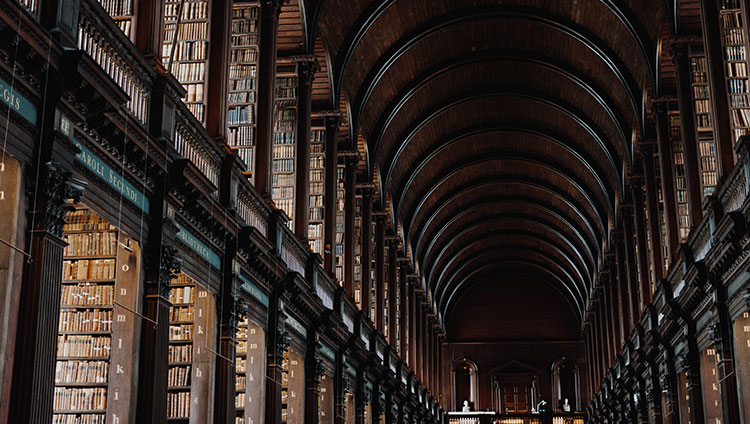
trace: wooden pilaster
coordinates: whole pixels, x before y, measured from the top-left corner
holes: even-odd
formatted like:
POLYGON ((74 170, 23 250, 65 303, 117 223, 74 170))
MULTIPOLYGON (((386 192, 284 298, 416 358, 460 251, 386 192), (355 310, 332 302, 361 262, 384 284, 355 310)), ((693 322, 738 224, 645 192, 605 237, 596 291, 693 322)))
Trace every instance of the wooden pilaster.
POLYGON ((295 191, 294 232, 297 238, 304 241, 308 239, 310 207, 309 203, 310 181, 310 151, 312 96, 312 82, 317 66, 314 57, 303 59, 297 63, 297 94, 298 98, 297 107, 297 119, 295 151, 295 191))

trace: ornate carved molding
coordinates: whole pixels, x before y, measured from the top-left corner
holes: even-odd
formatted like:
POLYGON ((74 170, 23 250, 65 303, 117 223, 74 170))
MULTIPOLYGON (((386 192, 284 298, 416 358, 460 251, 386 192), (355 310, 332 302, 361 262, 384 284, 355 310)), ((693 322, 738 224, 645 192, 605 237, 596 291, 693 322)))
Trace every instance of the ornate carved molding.
MULTIPOLYGON (((43 165, 39 173, 41 177, 37 182, 31 182, 30 187, 35 187, 32 202, 37 203, 32 220, 35 230, 42 230, 62 239, 66 213, 73 209, 67 202, 72 199, 76 204, 82 198, 86 183, 72 177, 71 172, 61 170, 55 162, 49 162, 43 165)), ((29 177, 36 174, 33 172, 28 172, 29 177)))
POLYGON ((181 271, 182 259, 177 254, 177 249, 173 247, 162 244, 161 261, 159 267, 159 295, 168 300, 171 286, 171 281, 176 278, 181 271))

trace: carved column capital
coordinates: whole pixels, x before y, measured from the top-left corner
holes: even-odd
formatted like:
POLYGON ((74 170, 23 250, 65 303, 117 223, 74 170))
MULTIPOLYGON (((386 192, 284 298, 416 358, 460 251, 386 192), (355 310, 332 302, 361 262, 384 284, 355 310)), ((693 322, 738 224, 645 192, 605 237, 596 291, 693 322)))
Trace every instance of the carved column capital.
MULTIPOLYGON (((41 165, 36 182, 31 180, 29 186, 35 188, 32 193, 34 210, 32 220, 34 229, 46 231, 52 235, 62 239, 66 213, 73 209, 67 202, 72 199, 76 204, 82 198, 86 183, 71 177, 72 173, 59 168, 58 164, 51 162, 41 165)), ((28 176, 37 174, 29 171, 28 176)))
POLYGON ((289 0, 261 0, 260 3, 262 10, 266 11, 273 14, 277 19, 280 15, 281 11, 281 7, 289 0))
POLYGON ((171 287, 171 281, 176 278, 181 271, 182 261, 177 254, 177 249, 173 247, 165 245, 162 245, 161 258, 159 269, 159 279, 158 283, 159 287, 159 295, 168 300, 171 287))

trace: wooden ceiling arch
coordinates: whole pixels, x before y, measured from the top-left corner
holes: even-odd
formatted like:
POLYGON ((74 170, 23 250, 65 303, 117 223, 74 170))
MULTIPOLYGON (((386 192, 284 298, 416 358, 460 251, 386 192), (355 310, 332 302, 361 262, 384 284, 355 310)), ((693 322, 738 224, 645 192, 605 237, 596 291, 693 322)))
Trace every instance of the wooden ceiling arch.
MULTIPOLYGON (((414 79, 396 95, 380 117, 372 132, 375 136, 371 142, 373 151, 378 151, 384 136, 394 118, 419 91, 424 89, 440 77, 458 69, 474 64, 501 61, 529 62, 546 68, 562 76, 583 89, 600 105, 612 122, 618 133, 623 144, 629 148, 630 140, 625 131, 626 125, 621 118, 622 114, 618 112, 618 108, 607 95, 602 94, 603 90, 584 77, 581 72, 549 57, 543 55, 511 49, 491 49, 471 52, 460 57, 452 58, 435 66, 414 79)), ((601 129, 591 123, 591 118, 576 110, 574 106, 569 104, 558 97, 538 96, 547 102, 551 102, 566 112, 599 141, 600 145, 613 157, 616 150, 601 129)), ((390 154, 386 162, 390 170, 394 161, 390 154)))
POLYGON ((505 266, 509 266, 540 271, 546 273, 546 280, 556 282, 557 290, 562 296, 573 308, 579 321, 583 321, 583 304, 571 289, 570 279, 556 263, 547 261, 543 257, 536 255, 522 247, 506 245, 505 250, 511 249, 518 253, 526 253, 524 257, 504 256, 500 259, 492 258, 479 258, 462 266, 460 270, 451 275, 451 280, 459 280, 454 284, 448 286, 438 301, 438 309, 444 317, 450 315, 461 294, 467 292, 478 276, 489 271, 497 272, 505 266), (482 264, 481 259, 487 261, 482 264))
MULTIPOLYGON (((419 245, 427 230, 436 220, 437 215, 451 206, 455 209, 463 209, 464 205, 456 202, 459 196, 472 190, 482 189, 497 185, 518 185, 528 189, 526 193, 538 191, 548 196, 547 201, 557 199, 574 213, 568 219, 581 221, 586 228, 585 232, 594 240, 600 239, 605 231, 605 222, 597 221, 595 217, 587 215, 581 206, 565 192, 556 187, 548 185, 541 181, 532 179, 526 179, 516 176, 499 176, 486 180, 476 181, 460 187, 437 201, 437 206, 426 220, 417 224, 416 219, 419 215, 414 214, 408 228, 416 228, 415 234, 420 234, 415 245, 419 245)), ((597 251, 599 245, 594 241, 597 251)))
MULTIPOLYGON (((440 276, 449 268, 452 263, 460 263, 466 260, 467 250, 473 247, 488 244, 496 239, 505 237, 516 242, 522 240, 533 243, 538 249, 543 249, 557 258, 560 266, 568 269, 579 287, 587 287, 591 285, 592 277, 587 271, 585 261, 572 252, 559 235, 551 235, 544 232, 545 226, 529 218, 522 220, 509 218, 503 221, 496 220, 493 222, 489 220, 466 227, 449 239, 448 243, 437 252, 434 261, 432 257, 428 258, 433 266, 429 286, 439 291, 440 276), (524 225, 524 229, 507 228, 513 225, 524 225), (490 225, 497 228, 487 229, 490 225)), ((582 294, 585 300, 585 289, 582 294)))
MULTIPOLYGON (((453 244, 447 251, 455 255, 455 257, 444 254, 440 261, 434 266, 437 270, 434 274, 431 285, 438 294, 444 292, 445 278, 452 274, 454 266, 462 264, 473 257, 491 248, 498 243, 512 243, 526 246, 530 249, 544 255, 551 262, 555 262, 557 268, 563 269, 574 284, 576 293, 581 297, 581 302, 586 300, 586 283, 588 279, 582 266, 576 262, 564 248, 542 234, 538 227, 531 230, 517 231, 508 228, 489 231, 483 233, 476 228, 463 234, 463 238, 453 244), (471 235, 475 239, 468 239, 471 235)), ((505 222, 506 225, 513 222, 505 222)), ((498 261, 503 258, 497 257, 498 261)))
MULTIPOLYGON (((447 233, 451 227, 471 213, 484 208, 501 206, 506 203, 516 206, 533 207, 535 212, 539 211, 541 215, 546 215, 544 221, 537 215, 533 216, 543 225, 556 235, 564 240, 565 244, 573 248, 579 258, 585 261, 590 273, 594 267, 597 257, 594 247, 585 240, 577 228, 554 208, 544 204, 535 199, 519 196, 514 196, 485 200, 467 205, 462 211, 455 214, 451 219, 447 221, 435 232, 431 232, 429 237, 424 238, 422 233, 415 244, 415 254, 422 264, 427 264, 427 258, 439 242, 442 235, 447 233), (420 245, 422 240, 430 240, 425 246, 420 245)), ((483 221, 490 221, 502 217, 515 215, 500 214, 482 216, 483 221)))
POLYGON ((557 285, 581 318, 612 230, 618 201, 624 194, 624 171, 633 165, 633 133, 644 133, 644 96, 658 86, 658 39, 664 23, 664 4, 655 9, 649 0, 593 0, 589 2, 551 2, 544 0, 434 0, 428 3, 411 0, 305 0, 304 12, 311 41, 322 35, 327 52, 329 85, 335 105, 346 96, 347 129, 366 160, 359 166, 360 181, 372 181, 377 172, 378 201, 399 225, 404 251, 410 252, 412 263, 438 300, 443 317, 482 271, 504 269, 527 270, 557 285))

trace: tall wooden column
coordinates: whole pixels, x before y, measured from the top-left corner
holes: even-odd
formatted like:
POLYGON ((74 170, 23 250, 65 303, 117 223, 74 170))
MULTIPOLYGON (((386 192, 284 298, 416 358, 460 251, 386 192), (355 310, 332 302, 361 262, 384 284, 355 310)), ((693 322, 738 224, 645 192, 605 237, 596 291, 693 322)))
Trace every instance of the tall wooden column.
POLYGON ((375 308, 376 314, 375 321, 377 330, 384 334, 386 326, 385 319, 385 234, 386 216, 383 211, 375 215, 376 224, 375 235, 375 293, 376 291, 375 308))
POLYGON ((209 24, 210 38, 208 61, 208 70, 206 74, 206 110, 205 119, 207 132, 217 141, 217 145, 223 146, 226 142, 228 105, 227 86, 229 59, 230 54, 232 5, 232 1, 212 1, 210 5, 209 24))
POLYGON ((664 218, 666 225, 667 241, 668 263, 672 264, 675 260, 676 252, 680 237, 679 238, 676 192, 675 188, 673 156, 670 137, 670 126, 668 114, 668 110, 666 102, 658 102, 653 105, 653 109, 656 119, 657 144, 658 144, 662 197, 664 205, 664 218))
POLYGON ((345 164, 344 177, 344 189, 345 193, 344 208, 344 286, 350 299, 354 300, 354 258, 355 236, 355 212, 356 168, 357 156, 350 154, 342 155, 345 164))
POLYGON ((621 318, 618 297, 618 283, 616 273, 616 266, 611 262, 610 269, 612 269, 608 280, 604 286, 608 308, 610 325, 610 361, 609 365, 612 365, 617 354, 620 349, 620 345, 623 341, 622 334, 622 320, 621 318))
POLYGON ((398 347, 399 355, 402 361, 408 361, 409 355, 409 343, 408 339, 410 325, 409 316, 409 304, 407 273, 408 259, 403 257, 398 259, 399 265, 399 302, 400 306, 399 323, 400 334, 399 338, 400 342, 398 347))
POLYGON ((232 265, 237 249, 237 239, 230 239, 226 245, 222 263, 223 277, 221 290, 219 314, 219 344, 218 351, 220 355, 215 355, 215 367, 214 416, 214 424, 233 424, 235 420, 235 396, 236 384, 235 351, 237 321, 241 313, 246 311, 247 307, 239 302, 234 293, 234 280, 235 276, 232 265))
MULTIPOLYGON (((18 324, 10 405, 10 422, 19 423, 47 424, 51 422, 53 413, 54 380, 57 349, 57 332, 60 307, 63 253, 66 242, 62 239, 67 209, 64 204, 70 199, 79 201, 83 193, 84 184, 72 179, 70 172, 64 171, 57 163, 40 161, 38 172, 39 180, 33 187, 30 216, 29 238, 31 262, 25 262, 19 307, 18 324)), ((50 142, 53 134, 53 130, 47 130, 50 142)), ((40 156, 46 153, 37 152, 40 156)))
POLYGON ((662 256, 661 242, 662 238, 660 228, 655 169, 653 157, 653 144, 649 143, 641 144, 644 173, 646 189, 646 207, 648 211, 648 229, 652 247, 651 249, 652 271, 652 281, 656 284, 663 278, 664 272, 664 264, 662 256))
POLYGON ((680 116, 680 129, 683 146, 686 188, 688 200, 688 210, 691 228, 699 223, 702 218, 702 210, 701 205, 702 199, 698 156, 694 105, 693 100, 693 90, 691 84, 691 65, 688 53, 688 43, 673 43, 671 52, 675 68, 680 116))
POLYGON ((624 237, 624 258, 626 265, 626 282, 628 298, 628 303, 630 320, 629 325, 631 329, 638 323, 640 316, 638 290, 638 272, 636 264, 636 245, 634 236, 635 232, 633 220, 633 203, 622 206, 623 235, 624 237))
POLYGON ((394 351, 398 348, 397 344, 398 334, 398 324, 397 304, 400 287, 398 279, 398 265, 397 261, 398 239, 394 236, 387 238, 388 246, 388 305, 388 341, 394 351))
POLYGON ((408 333, 409 337, 408 344, 408 351, 410 370, 417 376, 416 355, 417 348, 416 344, 417 336, 416 337, 417 329, 416 321, 417 303, 415 289, 416 279, 410 276, 409 276, 407 281, 408 285, 408 317, 409 328, 408 333))
POLYGON ((418 380, 422 383, 424 381, 423 374, 423 359, 423 311, 421 301, 421 293, 414 293, 417 297, 415 304, 415 365, 414 369, 418 380))
POLYGON ((634 220, 634 225, 636 238, 638 261, 638 269, 640 284, 638 289, 639 297, 639 312, 643 312, 645 306, 651 302, 650 280, 650 276, 648 264, 647 243, 646 237, 647 231, 644 210, 644 200, 643 179, 639 176, 632 176, 631 180, 634 220))
POLYGON ((319 347, 317 331, 310 331, 308 338, 308 344, 304 360, 305 364, 304 422, 304 424, 317 424, 319 420, 320 379, 324 371, 324 366, 318 352, 319 347))
POLYGON ((370 398, 369 394, 366 390, 365 385, 364 376, 361 369, 358 374, 357 379, 355 393, 355 424, 366 424, 366 419, 365 415, 366 409, 366 405, 370 402, 370 398))
POLYGON ((266 336, 267 342, 266 346, 267 354, 266 362, 265 389, 265 424, 281 424, 282 396, 282 364, 284 352, 289 348, 291 341, 291 335, 280 326, 284 321, 280 307, 280 301, 284 291, 283 283, 279 281, 275 285, 269 298, 268 314, 266 336))
POLYGON ((281 7, 283 0, 260 0, 259 46, 256 84, 257 88, 256 97, 257 124, 256 153, 253 176, 255 186, 263 197, 271 199, 273 123, 277 50, 277 32, 281 7))
POLYGON ((690 422, 697 423, 704 423, 704 413, 701 381, 700 368, 700 355, 695 338, 695 323, 687 323, 688 329, 686 336, 688 343, 687 351, 677 358, 682 372, 687 372, 687 394, 689 398, 690 422))
POLYGON ((718 1, 700 1, 702 19, 703 39, 708 67, 709 83, 711 95, 712 120, 715 137, 717 158, 718 181, 722 181, 732 170, 734 166, 734 147, 735 141, 731 129, 731 118, 729 110, 728 88, 724 73, 724 51, 721 44, 723 34, 719 26, 719 18, 718 1))
POLYGON ((625 257, 624 232, 619 230, 619 234, 614 239, 615 243, 616 261, 615 266, 617 274, 617 285, 618 305, 620 313, 621 336, 620 340, 623 347, 630 335, 632 326, 632 318, 630 312, 630 298, 628 288, 628 283, 627 262, 625 257))
POLYGON ((371 311, 371 282, 372 284, 371 273, 372 243, 372 186, 364 186, 361 188, 362 198, 362 215, 361 220, 362 224, 361 235, 361 285, 360 290, 361 308, 365 317, 372 320, 371 311))
POLYGON ((324 211, 324 268, 330 275, 335 277, 336 216, 338 200, 338 132, 341 120, 340 116, 337 111, 337 114, 325 117, 325 166, 324 211))
POLYGON ((158 69, 163 69, 162 60, 163 27, 164 11, 164 1, 160 0, 139 0, 135 9, 135 15, 133 20, 132 39, 135 45, 142 54, 158 69))
POLYGON ((715 319, 709 328, 709 336, 713 340, 716 351, 720 357, 717 366, 719 384, 721 385, 722 414, 724 422, 731 423, 741 423, 740 412, 740 401, 738 397, 737 376, 734 352, 734 337, 732 321, 727 305, 727 295, 725 286, 719 280, 713 283, 714 315, 715 319))
POLYGON ((297 93, 298 97, 297 108, 297 119, 295 151, 295 192, 294 231, 297 238, 304 241, 308 240, 309 220, 310 209, 309 204, 310 180, 310 150, 312 98, 312 81, 317 68, 317 63, 314 56, 301 58, 297 63, 297 93))

